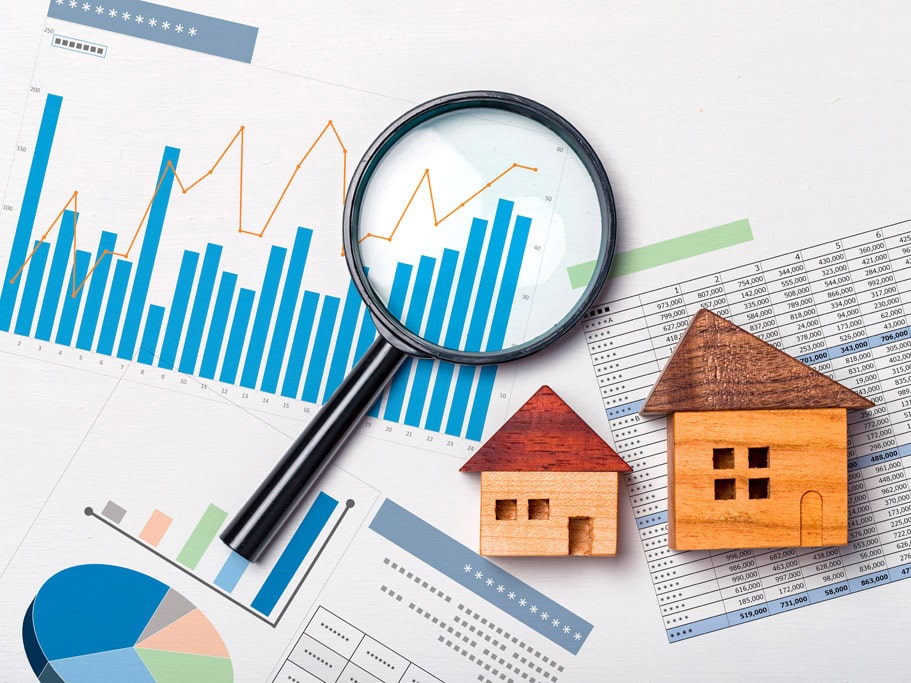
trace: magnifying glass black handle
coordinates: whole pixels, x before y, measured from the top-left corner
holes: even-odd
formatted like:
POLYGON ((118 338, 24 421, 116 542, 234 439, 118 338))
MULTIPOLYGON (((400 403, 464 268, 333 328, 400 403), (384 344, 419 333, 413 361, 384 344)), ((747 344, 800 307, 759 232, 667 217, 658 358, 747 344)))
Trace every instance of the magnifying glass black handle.
POLYGON ((255 562, 296 506, 304 497, 362 417, 382 391, 407 355, 379 336, 291 446, 286 453, 222 533, 220 538, 238 554, 251 561, 255 562))

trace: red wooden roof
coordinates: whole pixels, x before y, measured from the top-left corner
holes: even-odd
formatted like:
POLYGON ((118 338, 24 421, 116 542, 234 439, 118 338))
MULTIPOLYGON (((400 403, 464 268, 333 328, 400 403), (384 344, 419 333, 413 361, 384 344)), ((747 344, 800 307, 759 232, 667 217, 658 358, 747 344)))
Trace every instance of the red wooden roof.
POLYGON ((631 472, 630 466, 605 442, 548 386, 543 386, 462 466, 461 471, 546 471, 591 472, 608 471, 631 472))
POLYGON ((664 413, 684 411, 827 408, 861 409, 874 406, 872 402, 749 333, 707 309, 699 309, 670 358, 642 409, 642 413, 664 413))

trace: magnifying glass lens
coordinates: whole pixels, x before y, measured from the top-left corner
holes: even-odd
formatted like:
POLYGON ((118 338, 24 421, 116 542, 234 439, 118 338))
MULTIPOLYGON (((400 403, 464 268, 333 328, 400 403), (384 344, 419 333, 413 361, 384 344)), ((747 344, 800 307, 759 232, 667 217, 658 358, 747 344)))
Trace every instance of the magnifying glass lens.
POLYGON ((570 141, 525 115, 497 108, 473 107, 432 115, 396 139, 375 158, 354 215, 352 248, 357 250, 369 295, 389 320, 423 342, 430 352, 456 352, 485 358, 502 350, 518 350, 534 344, 572 316, 587 295, 596 264, 604 254, 607 242, 600 199, 592 175, 570 141))

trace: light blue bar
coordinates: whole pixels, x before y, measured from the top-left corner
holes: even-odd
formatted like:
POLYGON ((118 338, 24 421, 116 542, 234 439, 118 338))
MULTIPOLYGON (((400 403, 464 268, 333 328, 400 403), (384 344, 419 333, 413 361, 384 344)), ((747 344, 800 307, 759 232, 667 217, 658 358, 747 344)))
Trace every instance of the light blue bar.
POLYGON ((349 359, 352 354, 352 343, 362 301, 357 289, 352 281, 349 286, 346 296, 339 328, 336 339, 322 400, 324 404, 343 380, 349 365, 349 359))
POLYGON ((471 316, 471 320, 465 344, 465 350, 474 352, 481 351, 484 334, 487 327, 492 298, 502 263, 504 249, 514 204, 510 200, 500 199, 498 203, 487 249, 471 316))
POLYGON ((640 529, 667 523, 668 521, 668 511, 661 511, 659 513, 642 517, 636 519, 637 528, 640 529))
MULTIPOLYGON (((77 318, 85 286, 81 286, 73 297, 71 287, 67 287, 55 341, 59 345, 70 346, 73 338, 77 318)), ((75 266, 75 278, 77 287, 84 280, 89 269, 92 256, 90 252, 78 250, 76 255, 75 266)))
POLYGON ((60 4, 51 0, 47 16, 62 20, 168 45, 248 63, 251 62, 258 31, 255 27, 140 0, 119 0, 115 7, 106 8, 100 13, 96 11, 96 3, 85 11, 83 0, 72 5, 68 0, 60 4))
POLYGON ((213 583, 228 593, 232 592, 249 565, 250 562, 237 553, 232 551, 220 570, 213 583))
POLYGON ((273 246, 271 249, 255 315, 240 382, 240 386, 252 389, 256 387, 260 369, 265 351, 265 345, 271 323, 285 258, 287 251, 284 247, 273 246))
POLYGON ((111 356, 117 334, 133 263, 125 260, 121 260, 116 263, 110 291, 96 351, 111 356))
POLYGON ((39 244, 36 240, 36 249, 29 262, 27 268, 26 281, 14 331, 16 335, 29 336, 36 311, 37 303, 51 245, 45 241, 39 244))
POLYGON ((309 402, 317 402, 319 395, 319 391, 326 368, 326 361, 332 340, 332 335, 340 301, 337 297, 324 296, 308 368, 301 398, 309 402))
POLYGON ((235 382, 248 327, 255 295, 254 291, 242 287, 239 293, 224 359, 220 375, 220 381, 231 384, 235 382))
POLYGON ((104 230, 99 241, 99 245, 95 260, 96 265, 86 285, 88 289, 85 306, 75 346, 79 349, 90 351, 93 345, 102 303, 107 285, 113 257, 112 253, 116 245, 117 235, 104 230))
POLYGON ((486 423, 487 414, 494 387, 497 370, 497 365, 489 365, 481 368, 471 412, 465 434, 465 438, 481 442, 483 435, 483 430, 486 423))
POLYGON ((530 586, 390 500, 386 499, 370 524, 371 529, 403 550, 572 654, 577 654, 594 627, 591 624, 530 586), (541 615, 547 613, 547 618, 543 619, 541 615))
POLYGON ((449 414, 445 430, 446 434, 453 436, 460 436, 466 413, 471 391, 477 370, 476 366, 460 365, 458 369, 458 373, 455 388, 450 403, 449 414))
POLYGON ((324 493, 320 492, 273 567, 251 604, 253 608, 268 616, 272 611, 284 592, 338 505, 338 501, 324 493))
MULTIPOLYGON (((453 283, 459 255, 455 250, 444 249, 423 337, 431 343, 437 343, 440 338, 453 283)), ((416 362, 416 366, 404 422, 406 425, 418 427, 425 407, 434 361, 429 359, 421 359, 416 362)))
POLYGON ((75 223, 78 218, 72 211, 67 210, 63 213, 58 232, 58 239, 54 249, 45 289, 44 296, 35 332, 34 338, 45 341, 50 341, 59 305, 61 298, 72 292, 72 271, 70 263, 75 235, 75 223))
MULTIPOLYGON (((422 327, 428 298, 436 264, 436 260, 426 256, 421 256, 415 277, 415 281, 404 322, 406 328, 419 335, 422 327)), ((408 358, 399 368, 394 375, 389 388, 384 415, 384 419, 399 422, 413 362, 408 358)))
POLYGON ((275 393, 277 388, 291 329, 294 313, 301 290, 303 276, 312 239, 312 231, 302 227, 298 227, 292 249, 285 281, 273 330, 271 343, 267 358, 260 389, 270 393, 275 393))
POLYGON ((149 307, 144 331, 137 356, 137 361, 142 364, 151 365, 154 363, 156 351, 163 321, 165 310, 163 306, 151 305, 149 307))
POLYGON ((305 291, 302 299, 288 362, 286 368, 281 392, 282 396, 293 399, 297 397, 308 347, 319 301, 319 294, 311 291, 305 291))
POLYGON ((5 277, 0 292, 0 330, 9 331, 21 278, 12 279, 27 257, 38 206, 48 165, 63 98, 57 95, 47 94, 41 120, 11 248, 5 277))
POLYGON ((180 150, 166 146, 153 189, 155 193, 146 222, 140 255, 137 261, 136 272, 124 321, 117 356, 128 361, 132 359, 159 245, 164 221, 169 201, 180 150))
POLYGON ((606 410, 608 419, 613 419, 632 414, 638 414, 645 402, 645 399, 620 405, 606 410))
POLYGON ((199 373, 201 377, 208 379, 214 379, 223 344, 232 302, 238 278, 236 274, 229 272, 223 272, 219 284, 212 316, 199 373))
POLYGON ((206 248, 185 338, 178 370, 186 374, 193 374, 195 370, 205 325, 213 293, 223 246, 209 243, 206 248))
POLYGON ((199 254, 193 251, 185 250, 180 265, 176 284, 169 313, 160 355, 158 363, 159 367, 169 370, 173 369, 185 322, 194 280, 199 260, 199 254))

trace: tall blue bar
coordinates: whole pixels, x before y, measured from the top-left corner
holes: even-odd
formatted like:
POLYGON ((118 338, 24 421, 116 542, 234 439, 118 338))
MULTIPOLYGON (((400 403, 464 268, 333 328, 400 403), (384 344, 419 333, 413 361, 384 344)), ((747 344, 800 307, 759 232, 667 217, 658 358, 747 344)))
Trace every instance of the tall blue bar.
POLYGON ((340 302, 338 297, 324 296, 318 324, 301 398, 309 402, 317 402, 319 395, 319 391, 326 368, 326 361, 332 340, 332 336, 340 302))
POLYGON ((0 330, 7 332, 10 328, 21 278, 12 279, 27 257, 38 206, 48 165, 63 98, 57 95, 47 94, 24 193, 11 248, 5 276, 0 293, 0 330))
POLYGON ((302 299, 289 356, 281 391, 282 396, 293 399, 297 397, 304 366, 306 355, 319 301, 319 294, 311 291, 305 291, 302 299))
POLYGON ((29 336, 36 311, 37 302, 47 263, 50 246, 48 242, 36 243, 37 249, 32 256, 27 267, 26 281, 14 331, 18 335, 29 336))
MULTIPOLYGON (((427 300, 436 266, 436 260, 426 256, 421 256, 415 278, 415 282, 411 295, 404 321, 405 327, 416 334, 420 334, 425 312, 427 300)), ((384 415, 384 419, 392 421, 399 421, 413 362, 411 359, 407 359, 397 371, 393 377, 388 393, 384 415)))
POLYGON ((86 302, 76 341, 76 348, 88 351, 92 349, 102 303, 108 282, 108 278, 113 258, 112 253, 116 244, 117 235, 103 230, 99 243, 97 254, 93 263, 97 264, 92 272, 89 280, 85 285, 88 289, 86 296, 86 302))
POLYGON ((255 296, 255 292, 245 288, 241 288, 239 293, 224 359, 220 375, 220 381, 231 384, 235 382, 237 371, 242 353, 247 330, 255 296))
POLYGON ((67 346, 71 345, 72 340, 75 330, 75 325, 85 287, 79 287, 80 283, 84 280, 89 269, 92 256, 90 252, 80 250, 76 252, 75 267, 75 280, 78 291, 74 294, 67 288, 56 336, 54 341, 58 344, 67 346))
POLYGON ((362 301, 353 280, 349 285, 346 296, 339 328, 336 339, 323 395, 322 402, 326 401, 340 384, 346 373, 352 353, 352 343, 362 301))
POLYGON ((487 327, 493 295, 503 261, 503 254, 514 203, 501 198, 498 203, 484 260, 483 266, 471 315, 465 346, 466 351, 481 351, 485 331, 487 327))
POLYGON ((158 363, 159 367, 166 369, 173 369, 186 318, 187 310, 199 259, 199 253, 193 251, 185 250, 182 257, 168 318, 158 363))
POLYGON ((287 272, 273 329, 272 338, 260 387, 262 391, 275 393, 278 385, 296 306, 300 295, 304 271, 312 238, 312 231, 302 227, 298 227, 292 249, 287 272))
POLYGON ((201 377, 208 379, 214 379, 223 344, 232 302, 238 278, 236 274, 229 272, 223 272, 220 281, 217 294, 199 373, 201 377))
POLYGON ((58 238, 55 246, 45 287, 44 297, 34 335, 37 340, 50 341, 60 301, 62 297, 72 292, 72 271, 70 263, 75 235, 75 226, 77 215, 68 210, 63 213, 58 231, 58 238))
POLYGON ((272 316, 287 249, 281 247, 273 246, 270 251, 268 262, 255 315, 240 382, 240 386, 251 389, 256 387, 272 316))
POLYGON ((222 246, 209 243, 206 248, 185 338, 178 369, 182 373, 193 374, 196 368, 201 342, 215 284, 219 264, 222 252, 222 246))
POLYGON ((127 289, 132 269, 133 263, 125 260, 119 260, 115 267, 111 287, 96 351, 111 356, 118 330, 127 289))
POLYGON ((361 316, 361 324, 353 359, 353 363, 357 363, 366 352, 377 336, 377 331, 372 319, 369 309, 365 307, 361 316))
MULTIPOLYGON (((444 344, 447 348, 461 348, 461 339, 468 316, 468 309, 476 278, 488 222, 476 217, 473 221, 466 250, 463 258, 449 322, 445 335, 444 344)), ((424 428, 434 431, 440 431, 445 410, 447 405, 455 366, 448 363, 439 363, 424 428)))
MULTIPOLYGON (((459 253, 449 249, 444 249, 423 337, 431 343, 438 343, 441 335, 455 274, 459 253)), ((433 370, 434 361, 429 359, 421 359, 417 361, 404 423, 410 426, 419 427, 426 401, 430 378, 433 370)))
MULTIPOLYGON (((397 265, 390 294, 390 298, 387 307, 390 313, 397 319, 401 319, 404 310, 404 306, 410 282, 413 267, 409 264, 399 262, 397 265)), ((367 415, 373 417, 379 417, 380 405, 384 397, 380 396, 372 407, 368 410, 367 415)))
POLYGON ((477 368, 476 366, 461 365, 459 367, 454 391, 449 406, 449 414, 444 433, 454 436, 460 436, 477 368))
POLYGON ((487 413, 492 395, 497 369, 495 364, 481 367, 473 403, 465 433, 465 438, 477 441, 482 440, 484 427, 486 423, 487 413))
POLYGON ((124 321, 117 356, 128 361, 132 359, 154 267, 172 187, 174 175, 169 168, 176 170, 180 149, 165 147, 160 168, 156 177, 155 192, 147 219, 140 254, 137 261, 136 272, 124 321))
POLYGON ((295 574, 329 520, 338 505, 338 501, 324 493, 320 492, 273 567, 251 604, 253 608, 265 615, 269 615, 289 585, 295 574))
POLYGON ((142 364, 151 365, 154 363, 156 351, 163 321, 165 309, 163 307, 155 305, 150 305, 146 319, 146 323, 137 357, 137 361, 142 364))

